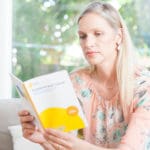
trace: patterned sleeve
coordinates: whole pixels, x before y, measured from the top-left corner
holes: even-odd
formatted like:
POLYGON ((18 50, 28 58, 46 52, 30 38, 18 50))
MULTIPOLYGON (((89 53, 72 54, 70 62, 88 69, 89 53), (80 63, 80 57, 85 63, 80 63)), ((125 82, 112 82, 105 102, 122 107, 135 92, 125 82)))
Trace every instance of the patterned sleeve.
POLYGON ((74 72, 71 74, 70 75, 71 80, 73 84, 74 89, 78 98, 81 103, 83 103, 84 100, 90 99, 91 95, 91 91, 88 85, 88 78, 87 80, 86 76, 83 71, 76 71, 78 72, 74 72))
POLYGON ((70 75, 70 76, 74 89, 76 93, 77 99, 78 97, 79 102, 83 102, 81 101, 81 97, 80 94, 81 96, 80 91, 80 86, 82 83, 83 82, 79 75, 75 72, 71 74, 70 75))
POLYGON ((121 143, 119 146, 119 149, 122 150, 150 150, 150 73, 148 72, 146 72, 142 74, 142 78, 141 76, 137 81, 138 87, 135 94, 135 102, 134 111, 131 116, 130 119, 130 121, 128 125, 125 136, 122 138, 121 143))

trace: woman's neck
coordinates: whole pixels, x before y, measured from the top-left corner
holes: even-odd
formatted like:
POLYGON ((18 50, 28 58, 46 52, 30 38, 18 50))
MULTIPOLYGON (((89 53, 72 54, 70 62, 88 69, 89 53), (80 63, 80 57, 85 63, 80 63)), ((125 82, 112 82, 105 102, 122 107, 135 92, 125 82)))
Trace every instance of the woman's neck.
POLYGON ((95 79, 102 85, 107 88, 111 87, 110 88, 114 86, 117 82, 116 68, 115 65, 112 64, 111 66, 110 64, 108 65, 106 64, 102 66, 96 66, 95 69, 95 73, 94 71, 95 77, 95 79))

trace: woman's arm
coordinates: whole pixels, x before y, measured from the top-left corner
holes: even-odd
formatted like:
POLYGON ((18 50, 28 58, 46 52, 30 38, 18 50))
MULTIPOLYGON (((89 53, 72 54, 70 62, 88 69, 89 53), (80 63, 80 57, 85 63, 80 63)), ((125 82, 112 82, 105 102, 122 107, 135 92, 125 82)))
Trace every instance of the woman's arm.
POLYGON ((150 111, 146 109, 149 105, 150 108, 150 103, 139 108, 132 114, 131 119, 129 124, 125 135, 122 139, 120 145, 119 144, 118 148, 105 148, 96 146, 78 138, 68 133, 64 133, 64 132, 52 129, 47 129, 45 134, 45 138, 57 149, 57 147, 63 148, 67 150, 80 150, 78 149, 87 150, 138 150, 148 150, 148 146, 150 149, 150 111))
POLYGON ((45 137, 50 144, 51 142, 51 145, 57 149, 74 150, 119 150, 117 149, 109 149, 96 146, 87 142, 87 141, 80 139, 73 135, 72 134, 63 132, 58 130, 52 129, 47 129, 45 133, 45 137))
POLYGON ((62 132, 57 130, 47 129, 45 134, 45 138, 55 147, 59 146, 66 149, 67 150, 80 150, 78 149, 87 150, 146 150, 150 149, 150 84, 145 82, 145 85, 140 85, 140 86, 136 92, 135 99, 135 104, 134 111, 130 116, 130 120, 128 124, 128 127, 125 134, 117 148, 105 148, 96 146, 78 138, 67 133, 62 132))

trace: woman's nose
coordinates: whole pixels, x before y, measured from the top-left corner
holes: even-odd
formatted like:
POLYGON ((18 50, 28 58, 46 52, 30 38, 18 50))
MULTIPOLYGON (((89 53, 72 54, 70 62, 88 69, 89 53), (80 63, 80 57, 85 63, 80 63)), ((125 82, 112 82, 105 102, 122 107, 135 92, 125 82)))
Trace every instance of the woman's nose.
POLYGON ((85 46, 88 47, 94 46, 96 41, 95 41, 94 37, 90 36, 88 36, 85 41, 85 46))

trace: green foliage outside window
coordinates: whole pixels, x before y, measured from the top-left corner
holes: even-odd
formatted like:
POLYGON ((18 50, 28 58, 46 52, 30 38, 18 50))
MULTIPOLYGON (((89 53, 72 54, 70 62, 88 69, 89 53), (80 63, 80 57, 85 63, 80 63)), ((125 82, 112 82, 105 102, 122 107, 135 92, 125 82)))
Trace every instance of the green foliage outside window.
MULTIPOLYGON (((81 11, 91 0, 25 0, 13 0, 13 56, 12 60, 13 66, 13 72, 19 77, 23 80, 31 78, 35 76, 62 69, 66 69, 70 71, 74 69, 74 67, 81 66, 85 64, 84 60, 80 57, 76 57, 68 55, 67 50, 68 49, 74 53, 78 50, 72 45, 78 45, 78 37, 76 33, 77 28, 76 23, 77 17, 81 11)), ((115 2, 116 2, 119 7, 120 12, 128 26, 133 39, 134 44, 136 45, 137 49, 141 56, 150 56, 150 33, 149 29, 150 25, 150 21, 149 10, 150 0, 119 0, 115 2)), ((114 2, 110 0, 106 0, 109 2, 114 2)))

